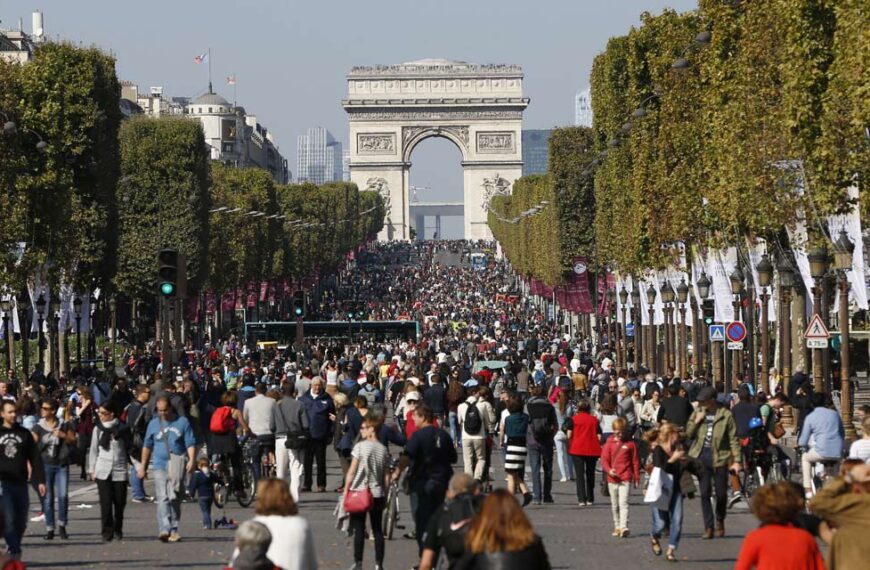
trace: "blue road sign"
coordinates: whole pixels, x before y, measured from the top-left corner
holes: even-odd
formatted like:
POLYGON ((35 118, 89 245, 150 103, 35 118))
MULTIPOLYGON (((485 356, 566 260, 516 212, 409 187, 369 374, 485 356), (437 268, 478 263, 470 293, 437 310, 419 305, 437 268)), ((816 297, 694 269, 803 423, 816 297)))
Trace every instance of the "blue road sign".
POLYGON ((709 326, 709 337, 711 342, 723 342, 726 340, 725 335, 725 325, 719 324, 714 324, 709 326))
POLYGON ((625 327, 626 336, 633 337, 635 332, 635 327, 634 323, 627 323, 625 327))

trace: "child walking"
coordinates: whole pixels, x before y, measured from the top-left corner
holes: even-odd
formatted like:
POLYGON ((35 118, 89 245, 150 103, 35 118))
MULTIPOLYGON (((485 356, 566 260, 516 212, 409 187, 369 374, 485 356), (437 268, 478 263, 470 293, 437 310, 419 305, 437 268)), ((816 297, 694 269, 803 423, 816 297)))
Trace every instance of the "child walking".
POLYGON ((198 470, 191 478, 189 486, 189 492, 191 496, 197 498, 198 503, 201 510, 203 529, 212 529, 211 509, 214 499, 214 483, 220 482, 220 478, 210 470, 210 464, 208 458, 202 456, 198 461, 198 470))
POLYGON ((611 502, 614 525, 613 536, 625 538, 629 536, 629 493, 631 484, 639 485, 639 463, 637 447, 626 429, 627 423, 624 418, 618 417, 612 421, 612 434, 606 441, 601 453, 602 470, 606 477, 611 502))

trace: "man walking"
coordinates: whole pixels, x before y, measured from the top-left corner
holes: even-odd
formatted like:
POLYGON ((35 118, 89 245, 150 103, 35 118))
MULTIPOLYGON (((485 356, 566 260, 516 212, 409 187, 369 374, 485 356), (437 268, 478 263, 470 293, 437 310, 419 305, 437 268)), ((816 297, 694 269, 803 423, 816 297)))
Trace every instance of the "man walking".
POLYGON ((151 419, 146 406, 151 396, 151 390, 149 386, 140 383, 135 389, 135 399, 125 408, 125 422, 130 428, 133 438, 133 444, 130 451, 131 464, 130 473, 130 481, 132 489, 132 502, 137 503, 149 502, 153 499, 146 494, 143 481, 138 475, 138 471, 141 464, 141 454, 148 423, 151 419))
POLYGON ((736 424, 733 416, 729 410, 718 406, 716 399, 716 390, 711 387, 705 387, 699 393, 698 398, 699 408, 687 423, 686 434, 689 440, 694 440, 689 451, 689 456, 700 460, 704 467, 699 477, 702 510, 705 530, 702 539, 711 539, 714 535, 714 513, 711 502, 715 483, 715 537, 724 537, 725 532, 724 523, 726 513, 729 465, 733 472, 738 473, 740 469, 741 448, 736 435, 736 424))
POLYGON ((393 480, 398 479, 404 469, 411 465, 410 479, 411 501, 415 527, 415 533, 421 555, 425 534, 430 518, 443 503, 446 493, 448 484, 453 472, 452 465, 457 459, 456 450, 448 433, 444 430, 433 425, 434 415, 431 409, 425 404, 421 404, 413 411, 413 418, 418 428, 408 442, 400 459, 399 465, 392 475, 393 480))
POLYGON ((304 479, 302 492, 311 492, 313 477, 313 466, 315 459, 317 463, 317 492, 326 492, 326 452, 327 444, 331 441, 334 427, 335 415, 335 407, 333 401, 324 391, 324 382, 322 378, 316 377, 311 380, 310 391, 299 399, 304 406, 308 415, 310 435, 304 460, 304 479))
POLYGON ((488 475, 484 470, 486 463, 486 440, 487 434, 493 433, 496 422, 495 412, 490 403, 477 397, 479 388, 476 381, 469 381, 468 390, 470 394, 466 401, 460 404, 457 410, 462 443, 464 472, 473 477, 478 483, 483 483, 488 475))
POLYGON ((276 474, 279 479, 285 479, 289 473, 289 482, 290 491, 295 501, 299 501, 299 492, 303 475, 303 456, 306 443, 305 438, 308 433, 310 424, 308 414, 302 402, 296 399, 296 389, 293 381, 286 381, 282 388, 282 399, 273 407, 271 422, 271 428, 275 435, 276 474))
POLYGON ((532 475, 534 500, 536 504, 547 503, 553 503, 552 490, 554 439, 558 426, 554 408, 544 396, 544 385, 536 385, 531 388, 532 397, 527 401, 527 411, 532 438, 528 440, 527 446, 532 475), (543 466, 543 485, 541 478, 541 470, 543 466))
POLYGON ((153 458, 159 541, 175 543, 181 540, 178 530, 181 514, 181 503, 185 473, 193 473, 195 466, 195 436, 187 418, 176 415, 168 397, 161 396, 157 398, 155 407, 156 417, 149 422, 146 432, 138 474, 141 479, 145 479, 149 461, 153 458))
POLYGON ((33 435, 17 422, 17 409, 14 401, 2 400, 0 404, 0 415, 3 421, 0 430, 0 502, 5 523, 4 537, 8 552, 15 559, 21 559, 21 543, 26 527, 29 509, 28 480, 28 471, 31 471, 30 477, 36 482, 39 495, 43 498, 46 490, 43 464, 33 435))

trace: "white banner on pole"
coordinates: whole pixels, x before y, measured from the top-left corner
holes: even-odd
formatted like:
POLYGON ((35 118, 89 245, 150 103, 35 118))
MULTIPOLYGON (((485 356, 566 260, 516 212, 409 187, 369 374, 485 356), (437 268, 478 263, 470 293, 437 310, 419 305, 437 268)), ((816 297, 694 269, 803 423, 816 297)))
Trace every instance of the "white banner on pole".
MULTIPOLYGON (((863 238, 861 230, 860 218, 857 207, 853 205, 850 211, 843 215, 828 217, 828 227, 832 241, 836 242, 839 238, 840 231, 844 229, 855 247, 852 258, 852 267, 847 274, 850 286, 849 301, 862 310, 868 309, 868 297, 867 284, 865 275, 863 238)), ((849 198, 856 204, 858 199, 858 188, 853 186, 848 189, 849 198)), ((838 289, 834 310, 837 311, 839 300, 839 291, 838 289)))
POLYGON ((736 248, 731 247, 724 250, 711 250, 707 268, 707 273, 712 283, 711 289, 714 299, 715 308, 714 321, 720 323, 731 322, 734 316, 733 305, 733 298, 731 290, 730 276, 735 270, 737 257, 736 248))

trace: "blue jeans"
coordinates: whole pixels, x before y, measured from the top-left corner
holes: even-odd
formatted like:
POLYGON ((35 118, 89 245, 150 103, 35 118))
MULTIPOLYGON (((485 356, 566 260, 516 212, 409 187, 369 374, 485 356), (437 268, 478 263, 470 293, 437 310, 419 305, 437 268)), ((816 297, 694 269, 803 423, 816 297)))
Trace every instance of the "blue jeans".
POLYGON ((552 500, 553 453, 553 446, 545 444, 541 446, 528 446, 528 456, 532 475, 533 493, 535 502, 543 499, 552 500), (543 496, 542 493, 541 468, 543 463, 544 474, 543 487, 543 496))
POLYGON ((676 492, 672 497, 670 502, 668 511, 663 511, 653 507, 652 512, 653 525, 651 537, 659 539, 665 526, 669 526, 669 547, 676 550, 679 544, 681 533, 683 514, 683 498, 682 493, 676 492))
POLYGON ((8 552, 13 555, 21 553, 21 546, 22 538, 26 529, 29 504, 28 488, 26 483, 0 482, 0 496, 5 522, 5 532, 4 536, 8 552))
POLYGON ((57 499, 57 520, 58 526, 63 527, 67 526, 68 514, 68 497, 69 467, 65 465, 59 465, 44 463, 46 493, 42 501, 43 511, 45 516, 46 530, 55 530, 55 511, 54 504, 55 496, 57 499))
POLYGON ((132 466, 131 464, 129 477, 132 490, 132 499, 143 500, 147 497, 143 480, 138 477, 137 469, 140 464, 138 461, 134 461, 132 466))
POLYGON ((461 434, 459 429, 458 412, 449 412, 448 417, 449 426, 450 432, 452 438, 455 443, 461 443, 461 434))
POLYGON ((181 493, 176 493, 174 499, 170 499, 172 483, 170 481, 167 470, 154 470, 155 498, 157 505, 157 513, 158 529, 160 534, 177 532, 181 515, 181 493))
POLYGON ((203 527, 208 528, 212 528, 211 509, 213 500, 212 497, 198 497, 198 503, 202 517, 202 521, 203 527))

